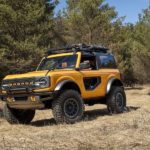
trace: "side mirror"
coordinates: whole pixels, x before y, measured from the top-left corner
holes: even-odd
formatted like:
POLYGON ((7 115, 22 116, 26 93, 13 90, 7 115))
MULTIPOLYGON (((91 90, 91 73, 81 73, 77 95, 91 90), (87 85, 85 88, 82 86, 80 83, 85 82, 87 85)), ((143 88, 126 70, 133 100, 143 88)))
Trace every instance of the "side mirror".
POLYGON ((87 61, 80 63, 80 70, 85 69, 89 69, 90 67, 90 63, 87 61))

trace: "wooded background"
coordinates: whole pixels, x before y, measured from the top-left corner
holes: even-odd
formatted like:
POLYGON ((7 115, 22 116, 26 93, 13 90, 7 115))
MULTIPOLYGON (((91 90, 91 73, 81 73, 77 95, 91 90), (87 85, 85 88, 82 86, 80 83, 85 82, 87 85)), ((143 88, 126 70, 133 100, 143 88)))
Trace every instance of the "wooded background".
POLYGON ((35 69, 40 60, 44 55, 48 47, 49 48, 60 47, 71 44, 81 43, 102 45, 111 49, 116 57, 119 68, 125 77, 125 81, 129 82, 150 83, 150 4, 139 16, 138 22, 134 24, 123 24, 124 17, 119 17, 117 12, 114 7, 110 7, 104 0, 67 0, 67 7, 56 14, 54 14, 54 10, 58 3, 58 0, 32 0, 28 1, 22 0, 0 0, 0 79, 2 79, 5 75, 30 71, 35 69))

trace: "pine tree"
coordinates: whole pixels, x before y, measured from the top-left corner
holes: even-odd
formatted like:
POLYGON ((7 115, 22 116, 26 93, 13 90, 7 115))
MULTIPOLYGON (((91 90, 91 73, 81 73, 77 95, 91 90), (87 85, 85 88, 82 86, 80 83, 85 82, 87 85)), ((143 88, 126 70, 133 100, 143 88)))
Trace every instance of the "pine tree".
POLYGON ((71 43, 75 42, 76 43, 98 44, 102 43, 104 45, 108 45, 109 40, 110 40, 113 33, 113 27, 116 23, 117 18, 117 14, 113 7, 111 7, 107 4, 106 4, 104 0, 85 0, 87 1, 81 0, 74 1, 70 0, 67 0, 67 8, 65 12, 65 19, 66 27, 68 31, 68 40, 71 43))
POLYGON ((149 45, 150 39, 150 4, 149 7, 147 9, 143 10, 143 13, 139 15, 139 20, 137 24, 135 26, 133 40, 134 40, 133 44, 132 61, 134 68, 135 75, 136 75, 138 79, 142 82, 150 82, 150 77, 149 79, 150 73, 150 69, 149 71, 150 65, 149 61, 150 59, 150 43, 149 45))
POLYGON ((1 70, 5 71, 7 73, 11 71, 12 72, 20 72, 25 70, 27 71, 33 69, 33 66, 37 65, 37 62, 43 54, 45 49, 46 48, 52 44, 51 40, 52 36, 53 20, 53 11, 55 7, 56 3, 54 1, 50 0, 32 0, 28 1, 20 0, 0 0, 0 32, 1 30, 0 39, 0 44, 1 70))

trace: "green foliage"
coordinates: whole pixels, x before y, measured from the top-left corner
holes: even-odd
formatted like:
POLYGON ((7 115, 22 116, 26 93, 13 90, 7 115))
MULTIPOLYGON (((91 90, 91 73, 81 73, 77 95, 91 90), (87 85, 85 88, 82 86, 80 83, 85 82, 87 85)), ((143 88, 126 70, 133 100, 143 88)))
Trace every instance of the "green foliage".
POLYGON ((115 55, 120 69, 125 76, 126 80, 134 81, 136 79, 142 82, 150 82, 149 75, 150 77, 150 70, 149 72, 150 64, 149 62, 150 58, 150 6, 139 15, 139 21, 135 25, 131 24, 123 24, 124 17, 119 17, 114 7, 110 7, 105 0, 67 0, 67 7, 56 15, 54 15, 54 9, 58 2, 58 0, 32 0, 28 1, 20 0, 0 0, 0 74, 0 78, 4 77, 6 74, 22 72, 33 70, 43 55, 48 47, 60 47, 69 44, 82 43, 103 45, 110 48, 115 55))
POLYGON ((80 0, 77 1, 67 0, 67 8, 64 12, 64 16, 65 26, 67 30, 67 36, 66 41, 69 43, 79 43, 98 44, 103 43, 103 45, 107 45, 109 40, 111 37, 113 28, 117 22, 117 14, 114 9, 114 8, 109 6, 108 4, 104 4, 104 0, 86 0, 88 1, 80 0))
POLYGON ((139 22, 135 25, 134 32, 133 40, 134 40, 133 44, 132 59, 132 63, 134 67, 134 71, 135 75, 141 81, 150 82, 150 77, 149 79, 150 73, 150 54, 150 5, 148 8, 143 11, 143 12, 139 17, 139 22), (141 75, 142 72, 142 77, 141 75))
POLYGON ((53 12, 55 5, 55 3, 47 0, 33 0, 29 1, 17 0, 0 0, 0 32, 1 30, 0 39, 0 50, 1 64, 2 74, 9 73, 14 73, 21 72, 25 70, 27 71, 34 68, 32 67, 38 64, 37 63, 43 54, 45 49, 46 48, 51 44, 50 37, 51 37, 50 32, 52 30, 53 26, 53 12))

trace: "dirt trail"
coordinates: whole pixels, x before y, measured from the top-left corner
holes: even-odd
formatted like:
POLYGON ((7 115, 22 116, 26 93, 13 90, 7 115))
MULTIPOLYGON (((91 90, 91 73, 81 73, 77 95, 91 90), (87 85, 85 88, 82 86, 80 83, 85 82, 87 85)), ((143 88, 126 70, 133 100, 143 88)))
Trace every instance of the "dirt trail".
POLYGON ((126 113, 117 115, 109 116, 105 106, 101 105, 97 105, 90 107, 86 107, 84 121, 77 123, 73 125, 56 125, 50 110, 44 111, 37 111, 36 115, 31 125, 11 125, 7 123, 4 119, 0 119, 0 149, 5 149, 9 150, 13 149, 15 150, 19 149, 25 150, 29 149, 33 150, 56 149, 64 149, 71 150, 69 149, 82 150, 89 150, 106 149, 116 150, 121 149, 126 150, 133 149, 137 150, 146 149, 150 149, 150 94, 150 85, 146 85, 146 86, 133 89, 127 89, 126 91, 128 103, 127 104, 130 111, 126 113))

